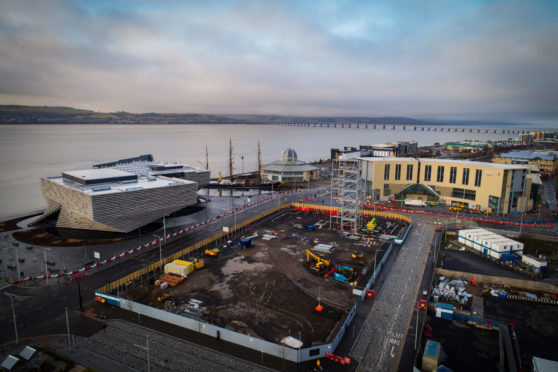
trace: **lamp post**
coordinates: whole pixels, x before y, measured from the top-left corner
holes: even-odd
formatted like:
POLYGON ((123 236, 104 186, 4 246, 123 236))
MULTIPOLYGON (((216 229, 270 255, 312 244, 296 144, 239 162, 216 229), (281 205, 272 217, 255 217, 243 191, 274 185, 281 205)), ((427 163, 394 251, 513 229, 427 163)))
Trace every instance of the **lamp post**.
POLYGON ((19 340, 18 336, 16 319, 15 310, 13 300, 13 296, 15 296, 9 293, 5 292, 4 293, 5 295, 9 297, 10 297, 11 301, 13 318, 14 324, 14 328, 16 340, 16 344, 19 344, 19 340))
POLYGON ((160 261, 162 261, 162 252, 161 241, 161 237, 157 235, 153 234, 153 236, 157 238, 159 243, 159 249, 160 257, 160 261))
POLYGON ((18 276, 18 280, 21 281, 21 274, 19 264, 18 250, 18 246, 14 243, 16 256, 16 267, 18 276))
POLYGON ((149 335, 146 335, 146 345, 145 347, 137 344, 133 345, 141 349, 146 350, 147 356, 147 372, 149 372, 151 371, 150 366, 150 362, 149 343, 149 335))

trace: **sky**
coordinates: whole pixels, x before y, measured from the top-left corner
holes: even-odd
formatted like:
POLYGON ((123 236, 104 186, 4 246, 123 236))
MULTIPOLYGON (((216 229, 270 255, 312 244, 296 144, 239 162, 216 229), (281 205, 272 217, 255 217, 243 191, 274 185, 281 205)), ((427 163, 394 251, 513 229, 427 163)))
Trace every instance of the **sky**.
POLYGON ((309 116, 406 116, 420 118, 503 121, 558 124, 558 1, 474 1, 429 0, 421 1, 317 1, 313 0, 257 1, 214 0, 194 1, 51 1, 0 0, 0 104, 68 106, 99 111, 298 115, 309 116))

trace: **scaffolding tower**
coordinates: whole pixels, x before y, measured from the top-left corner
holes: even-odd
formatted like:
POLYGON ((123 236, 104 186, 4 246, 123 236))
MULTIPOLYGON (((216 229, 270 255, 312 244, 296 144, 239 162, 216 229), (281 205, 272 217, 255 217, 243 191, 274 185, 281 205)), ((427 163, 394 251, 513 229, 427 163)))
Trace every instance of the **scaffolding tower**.
POLYGON ((357 158, 351 159, 342 159, 332 160, 331 205, 338 208, 339 213, 336 215, 331 215, 331 222, 330 226, 334 227, 340 231, 357 234, 362 224, 362 215, 358 211, 362 209, 363 203, 363 192, 361 174, 361 163, 357 158))

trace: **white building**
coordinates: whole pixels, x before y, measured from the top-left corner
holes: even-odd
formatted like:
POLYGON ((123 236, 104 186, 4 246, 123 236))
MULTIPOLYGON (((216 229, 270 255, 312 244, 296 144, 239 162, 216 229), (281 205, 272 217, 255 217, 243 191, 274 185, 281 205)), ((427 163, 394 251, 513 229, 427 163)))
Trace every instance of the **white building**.
POLYGON ((484 229, 470 229, 460 230, 458 236, 458 242, 477 251, 486 256, 499 260, 504 253, 513 253, 522 256, 523 252, 524 244, 500 235, 496 234, 484 229))

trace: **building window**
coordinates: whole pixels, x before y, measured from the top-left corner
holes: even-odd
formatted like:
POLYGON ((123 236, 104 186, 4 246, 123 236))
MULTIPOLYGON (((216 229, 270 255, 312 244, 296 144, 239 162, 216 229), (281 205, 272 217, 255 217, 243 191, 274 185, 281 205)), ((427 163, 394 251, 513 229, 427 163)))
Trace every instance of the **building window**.
POLYGON ((456 179, 457 167, 451 167, 450 170, 450 178, 449 182, 453 184, 456 183, 456 179))
POLYGON ((385 196, 390 195, 390 185, 386 183, 385 185, 384 183, 383 195, 385 196))
POLYGON ((463 169, 463 173, 462 184, 464 185, 468 185, 469 179, 469 174, 470 170, 469 168, 465 168, 463 169))
POLYGON ((478 169, 480 170, 476 170, 475 182, 475 186, 478 187, 480 187, 481 186, 482 170, 478 169))
POLYGON ((427 182, 431 181, 431 172, 432 166, 430 165, 426 165, 425 168, 424 181, 428 181, 427 182))
POLYGON ((465 199, 474 201, 476 198, 476 191, 474 190, 470 190, 457 188, 453 188, 451 196, 455 198, 465 199))
POLYGON ((389 164, 385 164, 384 175, 384 180, 389 180, 390 166, 389 164))
POLYGON ((444 178, 444 166, 438 166, 437 169, 437 182, 443 182, 444 178))
POLYGON ((412 164, 408 164, 407 166, 407 170, 406 179, 408 181, 412 180, 413 166, 412 164))
POLYGON ((396 164, 395 169, 395 180, 400 180, 401 172, 401 164, 396 164))

